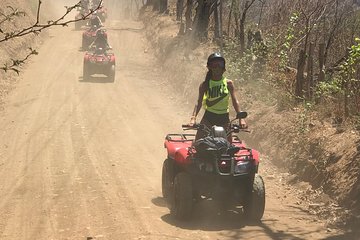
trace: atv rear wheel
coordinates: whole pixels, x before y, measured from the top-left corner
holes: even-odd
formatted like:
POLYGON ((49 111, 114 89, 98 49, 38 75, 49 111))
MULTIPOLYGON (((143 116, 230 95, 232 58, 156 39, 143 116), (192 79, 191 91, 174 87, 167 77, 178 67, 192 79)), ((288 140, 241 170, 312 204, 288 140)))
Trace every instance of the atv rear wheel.
POLYGON ((111 82, 114 82, 115 80, 115 65, 111 65, 111 67, 110 67, 108 76, 111 82))
POLYGON ((257 174, 255 174, 253 185, 251 192, 249 192, 243 208, 246 218, 255 221, 260 221, 263 216, 265 208, 265 187, 264 182, 261 176, 257 174))
POLYGON ((193 204, 193 197, 192 193, 193 193, 191 177, 188 173, 183 172, 179 172, 181 173, 177 174, 174 180, 174 189, 172 202, 170 210, 171 215, 180 220, 185 220, 190 218, 192 212, 193 204))

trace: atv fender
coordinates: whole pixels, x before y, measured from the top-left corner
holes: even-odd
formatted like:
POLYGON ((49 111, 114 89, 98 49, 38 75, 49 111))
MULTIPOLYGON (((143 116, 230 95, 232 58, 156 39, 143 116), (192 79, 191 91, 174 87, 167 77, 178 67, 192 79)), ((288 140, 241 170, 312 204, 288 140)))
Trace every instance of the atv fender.
POLYGON ((179 165, 187 165, 191 163, 190 157, 189 153, 188 148, 179 148, 175 153, 175 162, 179 165))

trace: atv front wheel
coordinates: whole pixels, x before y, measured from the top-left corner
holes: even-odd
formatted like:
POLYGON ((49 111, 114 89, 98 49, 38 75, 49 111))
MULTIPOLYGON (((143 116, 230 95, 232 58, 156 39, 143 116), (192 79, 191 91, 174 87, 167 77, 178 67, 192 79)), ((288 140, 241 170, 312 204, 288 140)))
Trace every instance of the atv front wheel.
POLYGON ((83 80, 85 81, 89 79, 90 77, 89 67, 87 63, 85 62, 84 61, 83 68, 83 80))
POLYGON ((180 220, 185 220, 190 218, 192 212, 193 204, 193 197, 192 193, 193 193, 191 177, 188 173, 183 172, 179 172, 181 173, 177 174, 174 180, 174 190, 172 202, 170 212, 174 217, 180 220))
POLYGON ((165 159, 163 163, 162 172, 162 192, 163 198, 167 199, 168 198, 170 193, 171 193, 172 183, 170 176, 169 161, 168 159, 165 159))
POLYGON ((246 217, 247 218, 251 220, 258 221, 260 221, 263 216, 265 208, 265 187, 264 182, 261 176, 257 174, 256 173, 253 184, 252 191, 248 193, 250 195, 247 198, 243 207, 244 213, 246 217))

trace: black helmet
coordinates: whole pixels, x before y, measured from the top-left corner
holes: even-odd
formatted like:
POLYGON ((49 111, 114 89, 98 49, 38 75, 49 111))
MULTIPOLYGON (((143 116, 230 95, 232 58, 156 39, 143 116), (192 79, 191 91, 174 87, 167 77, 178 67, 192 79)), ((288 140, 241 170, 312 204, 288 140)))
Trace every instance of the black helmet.
POLYGON ((207 60, 207 65, 209 65, 209 63, 217 59, 221 59, 224 63, 225 66, 225 59, 221 53, 217 52, 214 52, 216 53, 212 53, 211 56, 210 54, 207 60))

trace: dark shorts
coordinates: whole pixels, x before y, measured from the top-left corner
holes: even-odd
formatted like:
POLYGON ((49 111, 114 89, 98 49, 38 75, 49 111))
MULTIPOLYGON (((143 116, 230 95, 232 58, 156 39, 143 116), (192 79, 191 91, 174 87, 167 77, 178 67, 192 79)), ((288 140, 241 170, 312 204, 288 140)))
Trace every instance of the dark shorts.
MULTIPOLYGON (((205 113, 201 121, 202 124, 204 124, 209 128, 210 128, 215 125, 224 127, 227 130, 230 122, 229 117, 229 113, 223 114, 217 114, 207 111, 205 111, 205 113)), ((197 132, 195 139, 195 141, 201 138, 203 138, 207 136, 207 132, 199 129, 197 132)))
POLYGON ((207 111, 205 111, 205 113, 203 117, 203 119, 210 123, 212 126, 215 125, 220 126, 224 126, 228 124, 230 122, 229 117, 229 113, 221 114, 217 114, 207 111))

